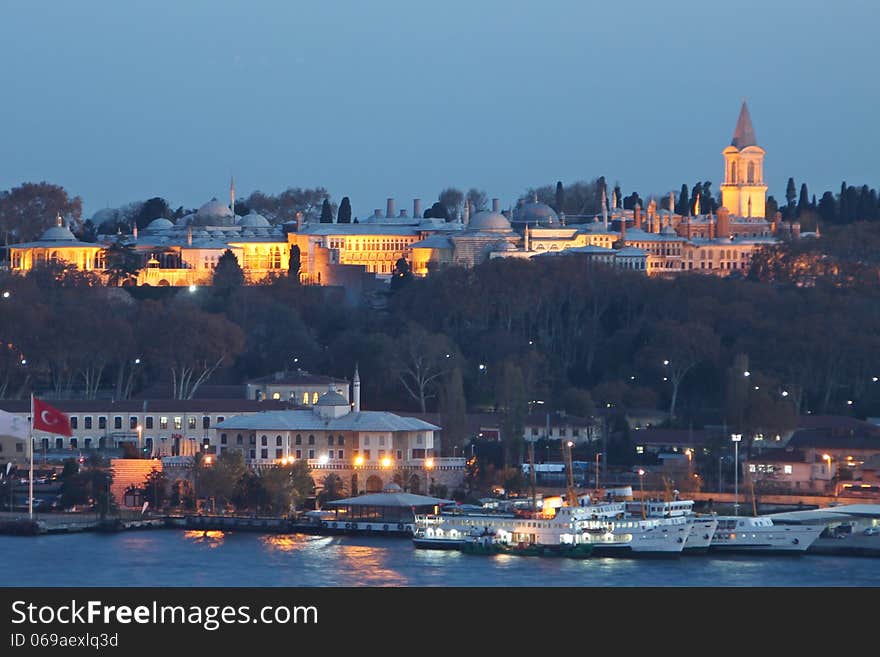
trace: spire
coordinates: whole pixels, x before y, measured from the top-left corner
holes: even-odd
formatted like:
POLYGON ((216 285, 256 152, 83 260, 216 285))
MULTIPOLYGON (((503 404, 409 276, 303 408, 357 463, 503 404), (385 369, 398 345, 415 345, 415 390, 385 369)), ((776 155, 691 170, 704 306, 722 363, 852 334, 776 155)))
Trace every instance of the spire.
POLYGON ((56 226, 58 227, 62 227, 63 225, 63 219, 61 214, 60 211, 57 213, 56 220, 56 226))
POLYGON ((742 149, 748 146, 752 146, 757 145, 755 134, 745 98, 744 98, 731 144, 738 149, 742 149))
POLYGON ((607 199, 604 186, 603 185, 602 192, 602 196, 601 200, 604 228, 607 232, 608 226, 607 199))
POLYGON ((360 389, 361 383, 358 369, 358 365, 356 362, 352 383, 352 410, 355 412, 360 412, 360 389))
POLYGON ((230 208, 232 211, 234 217, 235 214, 235 193, 234 180, 234 176, 231 176, 230 185, 230 208))

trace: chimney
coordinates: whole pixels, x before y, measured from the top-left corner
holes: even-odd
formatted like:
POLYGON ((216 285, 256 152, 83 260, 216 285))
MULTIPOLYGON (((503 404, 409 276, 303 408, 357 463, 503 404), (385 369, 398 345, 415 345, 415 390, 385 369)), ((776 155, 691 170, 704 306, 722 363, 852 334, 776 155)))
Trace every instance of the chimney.
POLYGON ((530 251, 530 230, 528 224, 526 224, 524 232, 524 249, 526 252, 530 251))
POLYGON ((642 225, 641 208, 640 204, 636 203, 634 210, 634 229, 641 229, 642 225))
POLYGON ((297 230, 298 233, 301 230, 303 221, 303 215, 302 211, 297 211, 295 215, 295 218, 297 230))
POLYGON ((470 200, 466 200, 464 205, 463 214, 463 224, 468 225, 471 214, 471 205, 470 200))
POLYGON ((399 215, 400 218, 408 218, 408 211, 405 209, 401 209, 399 215))
POLYGON ((718 209, 717 216, 716 234, 718 239, 727 239, 730 235, 730 211, 725 207, 723 206, 718 209))
POLYGON ((413 201, 413 216, 416 218, 422 218, 421 199, 415 198, 413 201))
POLYGON ((793 239, 800 239, 801 225, 799 221, 792 221, 791 224, 791 234, 793 239))
POLYGON ((627 222, 626 215, 622 213, 620 220, 620 224, 621 242, 625 241, 626 237, 626 226, 627 222))
POLYGON ((388 198, 386 202, 386 217, 391 218, 395 217, 395 202, 394 198, 388 198))
POLYGON ((492 212, 497 213, 500 211, 500 202, 498 198, 493 198, 492 201, 492 212))
POLYGON ((192 245, 192 227, 190 224, 187 229, 187 245, 190 246, 192 245))
POLYGON ((381 218, 381 210, 379 209, 374 209, 374 213, 373 217, 376 218, 381 218))

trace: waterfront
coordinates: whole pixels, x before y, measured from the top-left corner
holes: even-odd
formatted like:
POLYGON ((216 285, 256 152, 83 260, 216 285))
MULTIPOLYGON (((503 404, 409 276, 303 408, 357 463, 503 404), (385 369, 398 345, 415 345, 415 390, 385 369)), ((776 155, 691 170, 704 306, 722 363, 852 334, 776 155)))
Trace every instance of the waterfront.
POLYGON ((590 559, 585 561, 504 556, 482 557, 450 552, 414 549, 408 540, 389 538, 232 533, 168 530, 152 530, 109 534, 89 533, 21 538, 0 536, 0 563, 5 564, 0 582, 4 586, 176 586, 307 586, 430 586, 434 587, 493 586, 535 587, 554 586, 614 587, 629 586, 749 587, 814 586, 880 586, 880 570, 875 559, 810 555, 799 557, 728 557, 698 556, 667 560, 590 559))

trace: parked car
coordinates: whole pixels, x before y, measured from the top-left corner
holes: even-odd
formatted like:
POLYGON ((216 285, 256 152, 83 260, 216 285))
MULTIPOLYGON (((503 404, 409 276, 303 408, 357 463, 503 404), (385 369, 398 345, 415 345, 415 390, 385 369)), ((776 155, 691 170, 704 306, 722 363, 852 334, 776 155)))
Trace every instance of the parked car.
POLYGON ((867 527, 863 532, 863 534, 867 536, 871 536, 880 534, 880 527, 867 527))

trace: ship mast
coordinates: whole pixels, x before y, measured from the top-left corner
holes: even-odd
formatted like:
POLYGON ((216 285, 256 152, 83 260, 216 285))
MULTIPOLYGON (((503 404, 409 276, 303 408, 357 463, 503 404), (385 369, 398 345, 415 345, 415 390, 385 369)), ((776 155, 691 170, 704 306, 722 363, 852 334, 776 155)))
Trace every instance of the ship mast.
POLYGON ((534 441, 530 439, 528 450, 529 460, 530 486, 532 501, 532 509, 533 513, 537 513, 536 486, 536 478, 534 458, 534 441))
POLYGON ((567 505, 573 507, 578 506, 578 498, 574 486, 573 469, 571 453, 573 442, 569 441, 564 442, 567 474, 566 501, 567 505))

